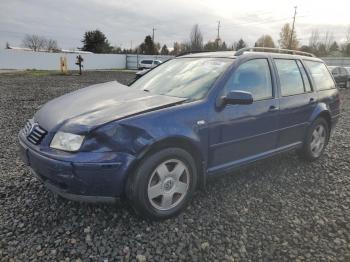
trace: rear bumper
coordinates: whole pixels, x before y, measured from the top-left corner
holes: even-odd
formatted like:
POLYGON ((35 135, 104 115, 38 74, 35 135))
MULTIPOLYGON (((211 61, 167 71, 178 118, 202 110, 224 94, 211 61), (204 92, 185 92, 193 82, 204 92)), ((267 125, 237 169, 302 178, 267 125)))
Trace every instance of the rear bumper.
POLYGON ((127 176, 127 171, 131 163, 134 159, 130 154, 110 152, 104 153, 84 153, 89 162, 83 162, 81 155, 78 162, 75 155, 70 159, 66 157, 62 160, 55 159, 33 149, 19 137, 19 150, 20 156, 24 163, 28 165, 32 171, 45 185, 51 191, 65 198, 76 201, 89 202, 113 202, 124 193, 124 187, 127 176))

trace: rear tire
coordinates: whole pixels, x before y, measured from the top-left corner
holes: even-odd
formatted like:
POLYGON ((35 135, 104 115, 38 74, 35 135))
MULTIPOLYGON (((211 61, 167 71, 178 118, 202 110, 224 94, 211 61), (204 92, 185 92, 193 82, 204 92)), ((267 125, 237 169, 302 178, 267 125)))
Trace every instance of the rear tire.
POLYGON ((320 158, 324 151, 328 143, 330 132, 327 121, 321 117, 315 120, 312 124, 309 129, 304 143, 302 148, 299 152, 299 156, 303 159, 310 161, 314 161, 319 158, 320 158))
POLYGON ((194 194, 197 183, 197 170, 195 162, 191 155, 185 150, 178 148, 167 148, 154 153, 145 157, 140 163, 133 174, 129 178, 127 184, 126 193, 131 205, 138 215, 154 220, 166 219, 177 215, 187 206, 194 194))

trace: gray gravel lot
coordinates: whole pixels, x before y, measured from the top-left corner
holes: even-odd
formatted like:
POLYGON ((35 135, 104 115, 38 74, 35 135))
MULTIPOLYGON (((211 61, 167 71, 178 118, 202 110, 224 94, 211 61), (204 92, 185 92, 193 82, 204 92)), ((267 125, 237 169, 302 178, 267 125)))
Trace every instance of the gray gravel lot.
POLYGON ((185 212, 176 218, 161 222, 150 222, 139 219, 124 202, 113 205, 90 205, 71 202, 57 197, 43 187, 30 173, 17 156, 17 133, 28 118, 32 117, 38 106, 55 97, 88 85, 117 79, 123 83, 129 82, 133 74, 116 72, 87 72, 80 76, 69 76, 51 75, 29 72, 0 75, 0 124, 1 128, 0 175, 0 261, 76 261, 238 261, 350 261, 350 90, 341 90, 344 114, 324 155, 319 161, 310 164, 300 161, 293 152, 261 162, 228 176, 217 178, 209 183, 207 190, 199 192, 185 212))

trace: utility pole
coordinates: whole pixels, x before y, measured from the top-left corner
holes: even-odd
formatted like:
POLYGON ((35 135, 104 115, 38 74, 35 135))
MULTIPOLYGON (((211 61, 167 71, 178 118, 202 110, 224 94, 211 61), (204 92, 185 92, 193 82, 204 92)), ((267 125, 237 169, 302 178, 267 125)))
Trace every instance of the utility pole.
POLYGON ((219 49, 220 34, 220 21, 217 21, 218 25, 217 23, 217 40, 216 38, 217 45, 217 49, 219 49))
POLYGON ((217 26, 217 39, 220 39, 220 21, 217 21, 218 25, 217 26))
POLYGON ((292 47, 293 35, 294 34, 295 22, 297 11, 297 6, 295 6, 294 9, 295 9, 294 14, 292 27, 290 39, 289 44, 289 49, 293 48, 292 47))
POLYGON ((154 33, 156 29, 156 28, 153 27, 152 30, 152 40, 154 43, 154 33))

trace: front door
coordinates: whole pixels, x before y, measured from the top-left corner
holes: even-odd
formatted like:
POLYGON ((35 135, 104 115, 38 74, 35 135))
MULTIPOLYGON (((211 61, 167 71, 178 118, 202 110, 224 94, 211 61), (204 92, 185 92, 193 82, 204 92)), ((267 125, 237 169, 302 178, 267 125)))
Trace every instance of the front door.
POLYGON ((211 117, 209 140, 209 158, 208 169, 209 173, 232 167, 239 164, 253 160, 260 157, 276 148, 277 138, 279 106, 279 101, 275 96, 271 75, 271 66, 268 59, 262 58, 249 60, 243 63, 237 68, 225 85, 225 89, 224 93, 235 90, 247 91, 251 93, 254 99, 253 103, 249 105, 227 105, 222 109, 214 113, 211 117))

